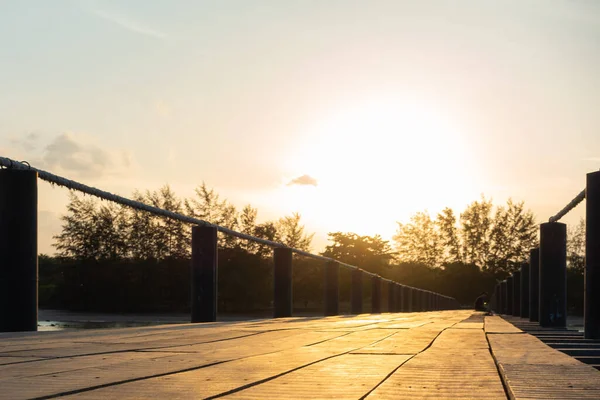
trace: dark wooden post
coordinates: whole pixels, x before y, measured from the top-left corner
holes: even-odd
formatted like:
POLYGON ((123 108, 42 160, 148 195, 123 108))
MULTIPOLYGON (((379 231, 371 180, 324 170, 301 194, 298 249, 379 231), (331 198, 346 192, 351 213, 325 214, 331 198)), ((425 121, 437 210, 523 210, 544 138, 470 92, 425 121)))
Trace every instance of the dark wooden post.
POLYGON ((325 266, 325 282, 324 305, 324 315, 328 316, 339 315, 339 263, 335 261, 328 261, 325 266))
POLYGON ((402 300, 403 306, 403 311, 406 312, 412 312, 413 308, 412 303, 412 288, 408 286, 403 286, 403 292, 402 290, 403 298, 403 302, 402 300))
POLYGON ((393 313, 397 312, 396 308, 395 307, 395 283, 392 281, 388 281, 388 312, 393 313))
POLYGON ((566 327, 566 224, 555 222, 541 223, 540 232, 540 245, 539 296, 539 313, 540 325, 544 327, 566 327))
POLYGON ((530 251, 529 264, 529 272, 530 276, 529 283, 529 320, 532 322, 539 322, 539 248, 535 248, 530 251))
POLYGON ((586 192, 586 234, 585 275, 584 316, 584 334, 586 339, 600 339, 600 172, 587 173, 586 192))
POLYGON ((0 332, 37 331, 38 291, 37 225, 37 172, 28 170, 17 170, 8 169, 0 171, 0 332))
POLYGON ((520 311, 521 301, 521 272, 516 270, 513 274, 513 311, 512 315, 515 316, 520 317, 521 309, 520 311))
POLYGON ((363 271, 360 269, 356 269, 352 271, 352 288, 351 311, 352 314, 361 314, 363 311, 363 271))
POLYGON ((372 276, 372 296, 371 300, 372 304, 372 308, 371 313, 381 313, 381 296, 382 298, 381 291, 381 277, 377 276, 372 276))
POLYGON ((288 248, 274 248, 274 318, 285 317, 291 317, 292 315, 293 302, 292 285, 292 251, 288 248))
POLYGON ((501 287, 501 291, 500 289, 501 295, 501 303, 499 312, 502 314, 506 314, 507 306, 507 282, 508 281, 504 280, 500 283, 501 287))
POLYGON ((415 288, 413 288, 412 293, 412 300, 413 310, 414 312, 418 312, 422 311, 422 306, 420 290, 415 288))
POLYGON ((395 304, 396 312, 402 312, 402 286, 399 284, 395 284, 395 304))
POLYGON ((521 267, 521 298, 520 313, 520 317, 525 318, 529 318, 529 281, 530 277, 529 264, 524 262, 521 267))
POLYGON ((218 262, 217 255, 218 253, 217 228, 208 226, 193 226, 192 231, 191 281, 191 323, 204 322, 215 322, 217 318, 217 268, 218 262))
POLYGON ((492 310, 496 312, 498 312, 499 292, 499 284, 496 284, 494 288, 493 300, 492 300, 490 305, 492 310))
POLYGON ((507 299, 506 303, 507 307, 505 315, 512 315, 513 313, 513 305, 514 307, 513 298, 513 287, 514 287, 513 283, 514 279, 513 276, 509 276, 506 280, 507 284, 507 299))

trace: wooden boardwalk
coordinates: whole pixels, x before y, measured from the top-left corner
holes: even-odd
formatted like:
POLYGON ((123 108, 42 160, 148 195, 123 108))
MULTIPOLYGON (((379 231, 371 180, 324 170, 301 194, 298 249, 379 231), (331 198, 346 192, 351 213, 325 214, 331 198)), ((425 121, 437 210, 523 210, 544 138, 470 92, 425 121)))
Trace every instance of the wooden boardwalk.
POLYGON ((367 315, 320 318, 293 318, 199 324, 171 325, 107 330, 0 334, 0 398, 10 400, 60 397, 90 399, 164 399, 234 398, 253 399, 312 399, 325 398, 348 399, 413 399, 417 398, 440 399, 501 399, 600 398, 600 371, 552 348, 500 318, 470 311, 440 311, 436 312, 367 315))

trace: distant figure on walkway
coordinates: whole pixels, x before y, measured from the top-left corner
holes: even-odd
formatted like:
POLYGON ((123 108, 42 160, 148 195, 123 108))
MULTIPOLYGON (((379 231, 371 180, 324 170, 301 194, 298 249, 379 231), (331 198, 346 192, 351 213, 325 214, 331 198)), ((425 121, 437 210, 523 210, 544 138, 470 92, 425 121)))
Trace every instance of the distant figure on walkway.
POLYGON ((484 292, 476 299, 475 304, 475 310, 478 311, 488 311, 487 306, 488 300, 488 296, 487 292, 484 292))

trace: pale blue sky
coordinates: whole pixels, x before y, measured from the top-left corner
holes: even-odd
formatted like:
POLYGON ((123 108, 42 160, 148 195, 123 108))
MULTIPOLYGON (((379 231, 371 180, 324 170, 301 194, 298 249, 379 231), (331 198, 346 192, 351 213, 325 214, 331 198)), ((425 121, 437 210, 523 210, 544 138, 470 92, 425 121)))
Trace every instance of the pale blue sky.
MULTIPOLYGON (((346 230, 391 237, 397 220, 404 221, 413 213, 426 208, 433 214, 446 205, 460 209, 483 193, 502 203, 509 196, 525 201, 542 221, 559 209, 584 187, 585 173, 600 168, 600 1, 481 1, 281 1, 0 1, 0 153, 128 196, 133 189, 154 189, 167 182, 185 197, 203 180, 239 206, 251 201, 265 220, 294 211, 301 212, 310 230, 317 232, 316 248, 322 246, 327 231, 346 230), (307 173, 319 186, 286 186, 289 181, 307 173)), ((40 250, 50 251, 51 236, 59 228, 58 215, 64 211, 65 191, 41 185, 40 250)), ((583 215, 581 206, 567 221, 583 215)))

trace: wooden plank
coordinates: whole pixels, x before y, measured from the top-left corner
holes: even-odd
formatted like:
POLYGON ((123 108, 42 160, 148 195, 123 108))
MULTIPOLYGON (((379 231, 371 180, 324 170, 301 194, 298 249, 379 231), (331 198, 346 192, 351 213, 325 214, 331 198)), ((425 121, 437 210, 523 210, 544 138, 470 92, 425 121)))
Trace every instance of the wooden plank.
POLYGON ((486 333, 522 333, 523 331, 517 328, 512 324, 506 321, 500 316, 486 316, 485 319, 485 325, 484 329, 486 333))
POLYGON ((452 311, 285 319, 203 324, 174 325, 85 332, 69 332, 4 336, 0 342, 0 360, 12 360, 0 366, 0 398, 13 399, 39 397, 69 393, 71 397, 104 399, 109 398, 203 398, 220 395, 241 398, 360 398, 366 395, 371 398, 507 398, 500 380, 499 367, 514 398, 573 398, 598 398, 599 372, 564 354, 551 349, 539 340, 517 329, 505 320, 466 310, 452 311), (42 355, 62 358, 40 359, 42 355), (487 340, 495 353, 492 358, 487 340), (97 351, 107 353, 86 356, 97 351))
POLYGON ((259 385, 228 395, 227 398, 242 399, 287 399, 296 398, 319 399, 359 399, 365 395, 410 357, 409 355, 390 355, 382 356, 358 354, 348 354, 320 362, 259 385))
MULTIPOLYGON (((132 382, 86 392, 78 396, 85 398, 142 398, 155 396, 159 398, 170 397, 177 393, 178 398, 189 398, 208 397, 232 390, 286 373, 318 361, 327 359, 333 356, 351 351, 358 347, 367 345, 390 334, 383 330, 373 330, 369 332, 358 332, 329 340, 325 342, 309 346, 245 358, 192 371, 184 372, 172 375, 144 380, 140 382, 132 382)), ((79 377, 85 382, 91 376, 88 372, 87 376, 79 377)), ((50 381, 44 384, 51 385, 50 381)))
POLYGON ((482 333, 464 329, 447 329, 439 335, 430 348, 412 358, 404 364, 368 396, 369 399, 410 399, 419 398, 442 399, 507 399, 493 359, 490 354, 485 337, 482 333), (452 343, 463 344, 457 347, 451 345, 452 343))
MULTIPOLYGON (((217 346, 209 343, 190 347, 195 351, 175 353, 154 351, 118 353, 86 357, 68 358, 23 364, 0 370, 2 375, 1 383, 4 391, 18 393, 19 398, 27 398, 50 394, 55 394, 83 389, 89 386, 104 385, 131 379, 138 379, 154 375, 171 373, 187 369, 198 368, 220 362, 233 360, 286 349, 305 346, 337 337, 339 333, 278 331, 274 331, 235 340, 234 346, 217 346)), ((313 353, 325 358, 329 353, 318 347, 323 343, 318 343, 313 353)), ((379 336, 387 334, 383 331, 379 336)))
POLYGON ((488 337, 492 352, 497 361, 499 369, 506 384, 511 399, 571 399, 600 398, 600 371, 548 346, 536 338, 528 334, 489 334, 488 337))
POLYGON ((505 393, 494 362, 488 350, 466 350, 460 351, 445 349, 430 349, 415 356, 403 365, 366 398, 373 399, 412 399, 419 398, 442 399, 506 399, 505 393))

